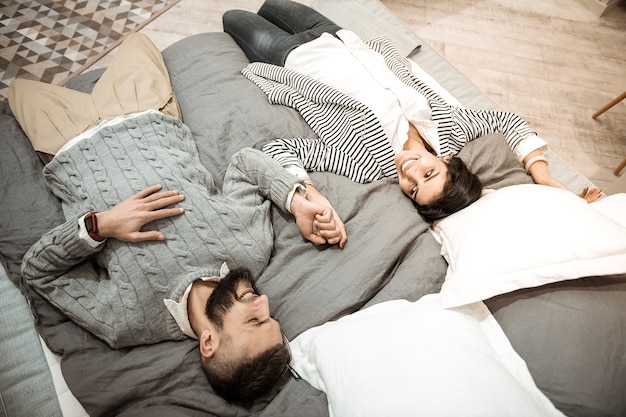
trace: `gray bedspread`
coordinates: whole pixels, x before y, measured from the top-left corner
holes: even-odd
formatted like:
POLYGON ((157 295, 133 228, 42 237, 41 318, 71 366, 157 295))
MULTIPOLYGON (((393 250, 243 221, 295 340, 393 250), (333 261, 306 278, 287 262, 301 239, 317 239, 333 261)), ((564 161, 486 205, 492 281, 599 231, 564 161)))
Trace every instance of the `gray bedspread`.
MULTIPOLYGON (((72 322, 28 288, 20 285, 19 267, 23 254, 45 231, 63 221, 60 205, 46 189, 41 173, 42 166, 5 104, 0 102, 0 187, 3 196, 0 206, 0 259, 10 278, 30 300, 38 328, 51 350, 63 355, 62 370, 70 388, 91 416, 249 416, 327 416, 326 396, 303 381, 290 380, 277 395, 259 402, 250 411, 230 405, 213 394, 200 369, 197 342, 190 340, 114 350, 72 322)), ((316 247, 303 240, 291 218, 276 209, 271 216, 275 230, 275 244, 272 259, 258 281, 259 289, 270 296, 272 310, 290 339, 307 329, 378 302, 400 298, 415 300, 426 294, 439 291, 447 267, 425 223, 391 179, 361 186, 333 174, 315 173, 314 179, 345 221, 349 239, 345 250, 327 246, 316 247)), ((613 395, 616 387, 626 393, 626 375, 615 370, 624 369, 624 364, 607 364, 602 361, 608 349, 623 348, 625 344, 606 346, 597 341, 608 332, 602 325, 607 315, 623 319, 626 302, 626 280, 584 279, 500 296, 487 302, 518 352, 525 359, 537 383, 556 406, 570 416, 626 416, 625 398, 613 395), (571 308, 580 311, 575 326, 568 325, 571 308), (595 328, 593 341, 582 333, 595 328)), ((186 124, 191 128, 204 164, 218 180, 222 177, 230 156, 239 149, 277 137, 314 137, 297 112, 285 107, 268 105, 266 96, 239 73, 248 62, 233 40, 225 33, 209 33, 186 38, 163 52, 186 124)), ((474 141, 460 155, 477 171, 485 183, 493 188, 532 182, 498 134, 474 141)), ((93 71, 75 78, 70 87, 89 92, 101 71, 93 71)))

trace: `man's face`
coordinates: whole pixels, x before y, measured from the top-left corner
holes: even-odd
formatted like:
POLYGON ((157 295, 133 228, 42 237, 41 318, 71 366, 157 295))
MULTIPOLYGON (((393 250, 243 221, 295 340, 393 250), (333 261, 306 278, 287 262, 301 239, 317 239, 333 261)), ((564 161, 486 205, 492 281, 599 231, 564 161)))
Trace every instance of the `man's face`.
POLYGON ((269 301, 267 295, 258 295, 253 281, 244 277, 228 275, 215 289, 207 303, 206 311, 209 319, 219 327, 222 335, 230 340, 231 346, 237 346, 243 349, 249 356, 255 356, 265 351, 271 347, 282 343, 282 338, 279 322, 270 316, 269 301))

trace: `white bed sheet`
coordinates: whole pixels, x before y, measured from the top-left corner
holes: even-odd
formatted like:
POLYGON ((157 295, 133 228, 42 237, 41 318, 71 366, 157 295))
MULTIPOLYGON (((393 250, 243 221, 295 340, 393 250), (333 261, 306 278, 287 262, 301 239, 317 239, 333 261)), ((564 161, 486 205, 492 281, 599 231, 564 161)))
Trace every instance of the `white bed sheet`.
POLYGON ((89 417, 86 411, 70 390, 63 377, 60 364, 61 362, 61 357, 50 351, 41 337, 38 337, 42 346, 48 367, 50 371, 61 411, 64 417, 89 417))

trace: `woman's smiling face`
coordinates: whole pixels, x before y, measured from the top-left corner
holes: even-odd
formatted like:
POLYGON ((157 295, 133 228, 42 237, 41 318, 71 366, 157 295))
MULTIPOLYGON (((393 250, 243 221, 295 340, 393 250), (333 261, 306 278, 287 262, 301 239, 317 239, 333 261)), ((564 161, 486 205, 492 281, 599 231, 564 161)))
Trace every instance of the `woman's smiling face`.
POLYGON ((410 198, 420 205, 429 205, 441 197, 447 177, 448 168, 446 162, 442 159, 435 156, 426 150, 411 150, 400 151, 395 157, 395 163, 398 174, 399 184, 403 192, 410 198))

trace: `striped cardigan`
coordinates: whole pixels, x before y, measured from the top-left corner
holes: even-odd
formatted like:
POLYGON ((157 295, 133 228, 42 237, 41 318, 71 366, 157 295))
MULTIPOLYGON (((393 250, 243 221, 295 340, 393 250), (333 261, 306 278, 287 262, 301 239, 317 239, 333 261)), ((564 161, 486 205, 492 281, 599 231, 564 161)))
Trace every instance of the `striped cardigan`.
MULTIPOLYGON (((265 92, 271 104, 281 104, 297 109, 319 138, 307 138, 277 139, 264 145, 263 151, 273 157, 284 167, 296 167, 306 171, 326 171, 345 176, 356 182, 365 183, 388 177, 397 178, 394 162, 394 152, 377 118, 368 107, 327 85, 289 69, 271 64, 256 62, 249 65, 241 72, 265 92)), ((383 36, 372 39, 367 43, 370 48, 383 56, 388 68, 402 81, 427 98, 432 110, 432 119, 438 123, 439 146, 439 156, 456 155, 470 141, 483 135, 499 132, 503 133, 509 146, 515 152, 521 143, 530 138, 538 142, 538 148, 546 145, 517 114, 490 110, 470 110, 450 105, 426 84, 412 74, 410 62, 399 54, 387 37, 383 36)), ((516 154, 520 160, 526 155, 516 154)))

